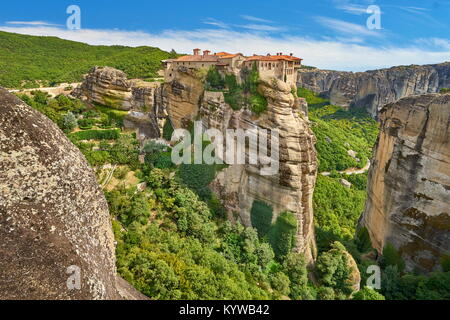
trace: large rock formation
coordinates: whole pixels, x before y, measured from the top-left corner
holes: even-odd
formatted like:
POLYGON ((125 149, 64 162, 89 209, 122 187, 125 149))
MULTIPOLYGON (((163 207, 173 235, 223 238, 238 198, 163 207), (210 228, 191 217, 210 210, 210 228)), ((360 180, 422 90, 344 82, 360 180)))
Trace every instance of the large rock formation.
POLYGON ((160 130, 158 124, 159 111, 155 109, 155 98, 160 89, 161 85, 159 82, 147 82, 140 80, 128 80, 126 74, 119 70, 109 67, 93 67, 85 77, 81 85, 72 92, 72 96, 91 103, 97 103, 118 110, 130 111, 129 115, 125 118, 124 124, 126 128, 139 130, 139 135, 152 138, 158 138, 160 134, 160 130))
POLYGON ((282 211, 291 211, 296 215, 299 227, 297 236, 296 251, 305 253, 306 258, 311 261, 315 253, 315 241, 314 236, 312 198, 317 172, 317 159, 314 145, 315 139, 306 115, 301 110, 305 108, 304 100, 295 98, 292 94, 292 88, 286 84, 275 79, 263 79, 259 89, 269 102, 268 110, 259 117, 244 108, 235 112, 224 100, 224 93, 204 91, 204 85, 195 72, 182 68, 175 80, 164 85, 161 100, 165 103, 169 116, 176 129, 182 127, 192 120, 201 117, 204 130, 214 128, 225 134, 227 129, 262 129, 279 131, 279 148, 280 152, 279 171, 273 175, 261 175, 261 165, 242 165, 234 164, 219 173, 212 185, 232 217, 232 213, 238 213, 241 222, 248 226, 251 225, 250 211, 255 200, 261 200, 272 206, 274 211, 273 222, 282 211))
POLYGON ((81 153, 49 119, 26 105, 19 99, 0 88, 0 299, 130 299, 143 297, 116 275, 114 241, 107 203, 96 181, 96 177, 81 153), (79 270, 81 288, 77 289, 77 278, 79 270), (73 286, 69 290, 68 283, 73 286))
POLYGON ((176 75, 175 79, 168 83, 165 83, 159 92, 156 97, 156 106, 160 109, 165 109, 174 127, 179 128, 185 126, 188 122, 193 121, 198 113, 204 91, 204 85, 201 77, 197 71, 183 67, 179 67, 176 71, 176 75))
POLYGON ((361 222, 368 230, 375 248, 380 252, 388 242, 398 249, 405 261, 408 271, 417 268, 426 271, 439 270, 439 260, 444 254, 450 254, 450 115, 450 94, 428 94, 406 98, 387 106, 380 112, 381 132, 374 153, 374 160, 369 176, 368 199, 361 222))
POLYGON ((378 111, 386 104, 391 103, 408 96, 429 93, 436 93, 442 88, 450 88, 450 62, 440 64, 419 66, 402 66, 385 69, 354 73, 350 72, 345 72, 321 70, 307 70, 299 72, 298 85, 314 91, 330 98, 332 104, 338 105, 346 107, 352 106, 364 108, 374 117, 378 117, 378 111))

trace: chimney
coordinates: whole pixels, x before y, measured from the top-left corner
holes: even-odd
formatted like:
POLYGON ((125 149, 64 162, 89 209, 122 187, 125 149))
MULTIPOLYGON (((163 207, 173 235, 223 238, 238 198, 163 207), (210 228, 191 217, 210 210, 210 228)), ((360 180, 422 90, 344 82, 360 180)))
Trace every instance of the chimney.
POLYGON ((210 52, 209 50, 205 50, 204 52, 203 50, 203 55, 206 56, 207 56, 211 53, 210 52))
POLYGON ((193 50, 195 56, 201 55, 200 54, 201 49, 198 48, 193 50))

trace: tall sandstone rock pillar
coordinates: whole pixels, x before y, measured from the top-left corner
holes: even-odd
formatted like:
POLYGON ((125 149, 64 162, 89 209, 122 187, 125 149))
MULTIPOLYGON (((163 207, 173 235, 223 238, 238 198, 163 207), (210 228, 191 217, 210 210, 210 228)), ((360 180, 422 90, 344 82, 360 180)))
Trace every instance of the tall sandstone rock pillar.
MULTIPOLYGON (((205 91, 203 83, 195 73, 180 67, 174 80, 164 85, 160 101, 164 105, 175 128, 185 127, 188 122, 201 119, 204 129, 217 129, 225 135, 227 129, 252 129, 279 130, 279 170, 275 175, 262 176, 259 165, 243 164, 234 164, 221 171, 211 185, 212 189, 218 194, 228 212, 238 214, 240 221, 247 226, 252 226, 250 211, 255 200, 263 201, 273 208, 273 223, 283 211, 290 211, 297 217, 298 227, 295 250, 304 254, 307 261, 312 262, 316 253, 314 232, 312 198, 317 172, 317 157, 315 146, 316 139, 312 131, 301 100, 292 94, 292 88, 286 83, 273 79, 262 79, 259 88, 260 93, 265 96, 268 102, 268 110, 258 117, 243 106, 241 110, 234 110, 226 103, 222 92, 205 91)), ((234 220, 234 215, 230 214, 230 219, 234 220)))
POLYGON ((380 252, 387 243, 394 245, 405 260, 407 270, 419 269, 426 272, 440 269, 440 258, 450 252, 450 169, 450 94, 429 94, 405 98, 393 104, 388 105, 380 112, 381 132, 374 153, 373 165, 369 174, 368 200, 360 223, 368 229, 374 247, 380 252))

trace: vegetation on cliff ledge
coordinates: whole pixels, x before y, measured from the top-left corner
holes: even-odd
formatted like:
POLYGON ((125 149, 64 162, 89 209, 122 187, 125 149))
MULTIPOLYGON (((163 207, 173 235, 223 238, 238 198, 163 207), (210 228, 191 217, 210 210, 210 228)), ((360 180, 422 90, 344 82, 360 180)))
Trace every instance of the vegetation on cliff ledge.
POLYGON ((258 116, 267 110, 268 103, 265 97, 258 92, 258 87, 260 80, 256 64, 254 64, 251 70, 243 69, 244 79, 243 84, 239 84, 234 74, 227 74, 224 76, 218 71, 216 67, 211 67, 207 73, 205 83, 205 89, 213 91, 223 91, 224 93, 225 102, 228 103, 233 110, 239 110, 245 107, 249 109, 258 116))

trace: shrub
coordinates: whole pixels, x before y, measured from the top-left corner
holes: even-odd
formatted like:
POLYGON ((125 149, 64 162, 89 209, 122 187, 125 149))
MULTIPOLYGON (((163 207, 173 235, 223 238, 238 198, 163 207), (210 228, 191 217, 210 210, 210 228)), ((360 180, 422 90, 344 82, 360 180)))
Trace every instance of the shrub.
POLYGON ((174 129, 170 120, 168 119, 167 119, 163 127, 163 138, 168 141, 171 141, 172 136, 174 131, 174 129))
POLYGON ((369 287, 366 286, 359 291, 354 294, 352 300, 385 300, 385 298, 384 296, 373 289, 369 287))
POLYGON ((233 91, 235 92, 225 92, 224 95, 224 101, 228 104, 229 104, 232 109, 236 111, 241 109, 245 101, 243 95, 242 97, 242 92, 238 91, 233 91))
POLYGON ((317 293, 317 298, 320 300, 334 300, 335 298, 335 293, 333 289, 333 288, 321 286, 321 287, 318 288, 317 293))
POLYGON ((117 140, 120 136, 120 131, 119 129, 116 129, 112 130, 92 130, 82 131, 70 134, 69 137, 74 139, 75 141, 84 140, 117 140))
POLYGON ((207 90, 220 90, 224 89, 225 84, 225 80, 224 79, 215 66, 213 66, 208 69, 208 72, 206 76, 206 85, 205 85, 207 90))
POLYGON ((265 97, 261 95, 256 93, 257 94, 252 94, 250 98, 250 110, 256 114, 259 115, 266 111, 267 111, 268 103, 265 97))
POLYGON ((79 121, 78 119, 78 124, 80 128, 80 129, 85 130, 92 129, 93 125, 94 125, 94 121, 91 119, 80 119, 79 121))

